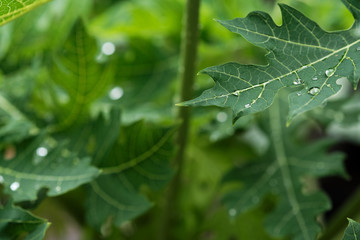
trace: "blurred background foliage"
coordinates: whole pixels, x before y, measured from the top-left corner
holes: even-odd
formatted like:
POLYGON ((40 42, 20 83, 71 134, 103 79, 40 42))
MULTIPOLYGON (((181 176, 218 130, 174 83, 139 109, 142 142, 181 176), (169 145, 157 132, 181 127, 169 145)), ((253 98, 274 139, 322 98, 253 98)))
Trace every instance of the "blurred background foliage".
MULTIPOLYGON (((160 123, 174 123, 179 84, 177 78, 184 0, 54 0, 0 28, 0 90, 39 126, 56 129, 57 123, 62 121, 69 108, 56 108, 73 102, 72 97, 52 72, 57 53, 64 51, 64 43, 78 18, 82 18, 95 47, 90 50, 96 54, 96 58, 92 60, 108 70, 110 78, 102 90, 89 104, 91 115, 96 116, 101 112, 107 113, 114 103, 122 108, 122 121, 127 124, 143 119, 160 123), (115 52, 109 54, 102 48, 109 42, 115 46, 115 52)), ((261 114, 244 117, 232 127, 231 112, 214 108, 194 108, 183 190, 181 196, 181 220, 174 228, 180 239, 271 239, 263 229, 262 222, 266 213, 271 210, 274 200, 270 196, 257 208, 237 217, 230 217, 227 211, 221 204, 221 196, 232 187, 220 185, 223 175, 231 168, 252 160, 264 153, 269 145, 269 139, 257 124, 261 114)), ((331 31, 349 28, 354 20, 341 1, 315 0, 203 0, 201 4, 199 54, 197 65, 199 70, 206 67, 232 61, 248 64, 265 64, 265 50, 255 47, 239 36, 231 33, 212 19, 229 19, 246 16, 250 12, 259 10, 269 12, 277 24, 281 24, 281 16, 277 3, 285 3, 299 10, 326 30, 331 31)), ((85 195, 81 188, 59 197, 46 199, 34 211, 37 215, 47 218, 52 224, 45 239, 147 239, 151 236, 156 236, 160 228, 161 213, 164 202, 163 194, 150 193, 149 198, 156 204, 149 212, 134 221, 125 223, 119 228, 111 229, 104 224, 100 235, 85 224, 83 203, 85 195)), ((326 135, 360 144, 360 132, 358 96, 344 90, 336 101, 330 102, 326 108, 317 109, 297 119, 302 123, 301 135, 303 140, 326 135)), ((212 80, 207 76, 199 75, 196 80, 195 95, 212 85, 212 80)), ((13 143, 16 139, 2 139, 2 147, 8 142, 13 143)), ((21 126, 29 129, 33 126, 21 126)))

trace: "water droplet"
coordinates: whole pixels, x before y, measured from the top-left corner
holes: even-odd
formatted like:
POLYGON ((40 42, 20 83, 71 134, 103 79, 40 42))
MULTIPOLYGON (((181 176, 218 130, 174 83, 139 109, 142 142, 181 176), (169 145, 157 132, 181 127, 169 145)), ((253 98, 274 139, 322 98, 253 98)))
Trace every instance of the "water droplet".
POLYGON ((359 51, 360 51, 360 47, 357 47, 356 50, 359 51))
POLYGON ((4 181, 4 177, 0 175, 0 183, 3 183, 4 181))
POLYGON ((232 95, 237 96, 239 96, 240 93, 238 89, 237 91, 233 92, 232 95))
POLYGON ((233 208, 231 208, 231 210, 230 208, 228 212, 229 214, 229 215, 233 217, 237 214, 237 210, 233 208))
POLYGON ((329 69, 325 71, 325 75, 328 77, 329 77, 334 73, 334 69, 329 69))
POLYGON ((329 88, 331 88, 331 84, 327 84, 325 85, 329 88))
POLYGON ((109 93, 109 95, 110 99, 115 100, 116 100, 120 99, 123 95, 124 93, 122 88, 120 87, 115 87, 111 89, 109 93))
POLYGON ((250 104, 246 104, 245 107, 246 108, 250 108, 252 106, 250 104))
POLYGON ((312 80, 315 81, 319 79, 317 77, 313 77, 312 80))
POLYGON ((317 95, 320 91, 321 90, 317 87, 314 87, 309 90, 309 94, 313 95, 317 95))
POLYGON ((301 96, 301 92, 297 92, 297 96, 301 96))
POLYGON ((216 119, 220 122, 225 122, 228 118, 228 117, 227 113, 223 112, 219 112, 216 117, 216 119))
POLYGON ((302 82, 303 81, 299 78, 298 78, 294 80, 293 83, 295 85, 300 85, 302 82))
POLYGON ((19 182, 14 182, 10 185, 10 189, 13 191, 16 191, 20 186, 19 182))
POLYGON ((308 66, 302 66, 299 71, 306 69, 308 66))
POLYGON ((62 191, 61 190, 61 186, 56 186, 55 190, 58 192, 62 191))
POLYGON ((40 147, 36 149, 36 153, 38 156, 43 157, 47 156, 48 152, 48 149, 44 147, 40 147))
POLYGON ((101 49, 103 54, 108 55, 112 55, 115 51, 115 45, 111 42, 105 42, 102 46, 102 48, 101 49))

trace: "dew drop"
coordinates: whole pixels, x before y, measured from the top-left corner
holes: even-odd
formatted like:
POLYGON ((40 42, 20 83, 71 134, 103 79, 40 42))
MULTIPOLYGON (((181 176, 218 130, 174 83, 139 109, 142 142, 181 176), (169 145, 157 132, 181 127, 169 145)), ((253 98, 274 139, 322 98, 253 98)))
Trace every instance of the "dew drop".
POLYGON ((297 96, 301 96, 301 92, 297 92, 297 96))
POLYGON ((20 186, 19 182, 14 182, 10 185, 10 189, 13 191, 16 191, 20 186))
POLYGON ((111 42, 105 42, 102 46, 101 51, 102 49, 102 53, 106 55, 110 55, 114 54, 115 50, 115 45, 111 42))
POLYGON ((333 74, 334 70, 335 69, 329 69, 325 71, 325 75, 328 77, 329 77, 333 74))
POLYGON ((357 47, 356 50, 359 51, 360 51, 360 47, 357 47))
POLYGON ((252 106, 250 104, 246 104, 245 107, 246 108, 250 108, 252 106))
POLYGON ((229 214, 229 215, 233 217, 237 214, 237 210, 233 208, 231 208, 231 210, 230 208, 228 212, 229 214))
POLYGON ((317 95, 320 91, 321 90, 317 87, 314 87, 309 90, 309 94, 313 95, 317 95))
POLYGON ((236 91, 232 93, 232 95, 237 96, 239 96, 239 91, 236 91))
POLYGON ((36 153, 38 156, 43 157, 47 156, 48 152, 48 149, 44 147, 40 147, 36 149, 36 153))
POLYGON ((313 77, 312 80, 315 81, 319 79, 317 77, 313 77))
POLYGON ((294 80, 293 83, 294 85, 298 85, 302 83, 302 80, 299 78, 298 78, 294 80))
POLYGON ((227 113, 223 112, 219 112, 216 117, 217 121, 221 122, 225 122, 228 118, 228 117, 227 113))
POLYGON ((56 186, 55 189, 58 193, 59 192, 61 191, 61 186, 56 186))
POLYGON ((331 88, 331 84, 329 84, 325 85, 329 88, 331 88))
POLYGON ((115 100, 116 100, 120 99, 123 95, 124 93, 122 88, 120 87, 115 87, 111 89, 109 93, 109 95, 110 99, 115 100))
POLYGON ((4 181, 4 177, 0 175, 0 183, 3 183, 4 181))
POLYGON ((300 69, 300 71, 305 69, 309 66, 302 66, 300 69))

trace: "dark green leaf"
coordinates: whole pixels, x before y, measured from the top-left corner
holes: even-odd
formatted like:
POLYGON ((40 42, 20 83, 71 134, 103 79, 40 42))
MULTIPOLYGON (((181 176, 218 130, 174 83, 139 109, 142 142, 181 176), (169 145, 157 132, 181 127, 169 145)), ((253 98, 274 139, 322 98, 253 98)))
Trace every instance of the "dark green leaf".
POLYGON ((349 223, 348 226, 345 231, 344 236, 342 239, 343 240, 359 240, 360 238, 360 224, 349 218, 348 219, 349 223))
POLYGON ((50 224, 44 220, 34 216, 30 213, 17 207, 13 206, 11 200, 4 206, 0 207, 0 238, 3 240, 13 240, 17 239, 30 240, 39 240, 43 239, 46 230, 50 224))
POLYGON ((328 98, 339 91, 340 87, 336 82, 340 77, 346 77, 350 80, 355 88, 360 76, 360 38, 360 3, 356 0, 342 0, 349 9, 355 18, 355 22, 352 28, 346 31, 328 33, 321 29, 318 25, 296 10, 284 4, 280 4, 283 20, 282 26, 277 26, 268 14, 263 12, 252 12, 245 18, 239 18, 228 21, 218 21, 224 26, 231 31, 239 34, 252 43, 269 51, 267 57, 269 64, 265 66, 245 65, 234 63, 229 63, 218 66, 210 67, 202 71, 212 77, 216 83, 213 88, 205 91, 197 98, 178 105, 186 105, 203 106, 214 105, 224 107, 229 107, 234 111, 235 119, 243 115, 262 111, 271 105, 275 96, 279 90, 286 87, 297 86, 299 91, 291 93, 289 97, 290 110, 288 119, 288 123, 297 115, 322 104, 328 98))
POLYGON ((331 175, 339 175, 346 176, 342 163, 343 154, 338 153, 326 154, 326 150, 332 142, 323 140, 307 145, 301 145, 292 141, 290 128, 284 128, 284 123, 281 119, 278 102, 270 110, 270 116, 268 130, 271 134, 272 140, 272 144, 270 150, 262 157, 254 162, 233 170, 226 176, 225 182, 241 182, 244 187, 230 193, 225 199, 226 204, 230 207, 229 214, 232 215, 246 211, 259 204, 262 198, 268 194, 276 195, 278 199, 276 208, 267 216, 265 223, 266 227, 270 234, 276 237, 291 236, 293 240, 314 240, 321 228, 316 224, 316 217, 331 207, 330 201, 324 193, 315 191, 312 181, 315 177, 319 177, 331 175))
POLYGON ((16 202, 28 200, 35 200, 37 196, 38 191, 43 188, 48 188, 48 196, 54 196, 62 194, 77 187, 82 184, 89 182, 99 174, 99 170, 93 167, 89 166, 90 160, 85 158, 80 159, 73 153, 68 150, 64 142, 58 142, 51 138, 41 135, 37 137, 28 139, 15 147, 12 151, 16 151, 12 155, 6 154, 6 149, 0 154, 0 181, 4 186, 4 192, 11 195, 16 202))

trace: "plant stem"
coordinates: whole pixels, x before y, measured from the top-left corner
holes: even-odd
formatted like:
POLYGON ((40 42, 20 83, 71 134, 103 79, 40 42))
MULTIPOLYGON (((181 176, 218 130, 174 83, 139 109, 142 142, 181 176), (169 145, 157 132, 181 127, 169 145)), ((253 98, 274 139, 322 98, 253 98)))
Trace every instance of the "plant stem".
MULTIPOLYGON (((187 0, 184 15, 184 20, 182 32, 181 51, 181 60, 179 70, 181 84, 180 101, 182 102, 191 99, 193 94, 193 89, 196 67, 197 48, 198 36, 199 16, 200 0, 187 0)), ((174 177, 172 182, 169 187, 166 200, 163 218, 162 219, 162 228, 160 232, 160 239, 166 240, 169 239, 175 239, 175 236, 171 236, 171 229, 179 219, 178 205, 178 197, 181 190, 181 183, 184 165, 185 165, 185 152, 187 143, 189 128, 191 113, 191 108, 187 107, 178 108, 178 118, 181 122, 177 135, 177 140, 176 138, 178 149, 173 163, 177 166, 177 172, 174 177)))

